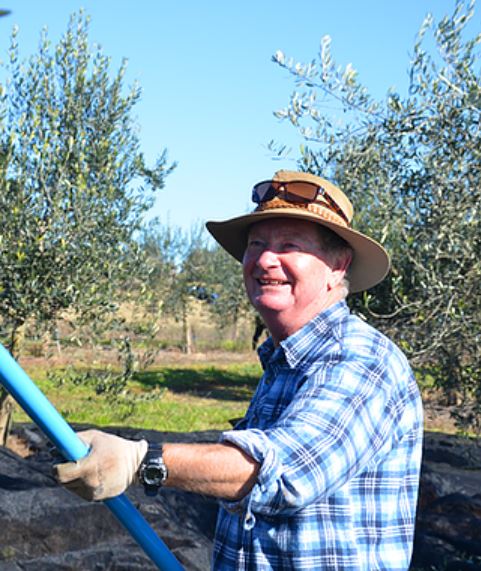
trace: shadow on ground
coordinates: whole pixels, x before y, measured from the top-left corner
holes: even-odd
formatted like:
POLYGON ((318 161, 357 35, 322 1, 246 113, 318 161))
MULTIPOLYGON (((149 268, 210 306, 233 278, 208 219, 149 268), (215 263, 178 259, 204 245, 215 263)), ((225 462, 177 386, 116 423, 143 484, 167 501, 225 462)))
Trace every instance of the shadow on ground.
POLYGON ((254 368, 252 375, 240 374, 213 367, 196 370, 191 368, 164 368, 160 371, 145 372, 136 375, 135 380, 144 386, 150 388, 166 388, 177 394, 185 394, 198 397, 233 401, 250 399, 259 381, 260 375, 254 368))

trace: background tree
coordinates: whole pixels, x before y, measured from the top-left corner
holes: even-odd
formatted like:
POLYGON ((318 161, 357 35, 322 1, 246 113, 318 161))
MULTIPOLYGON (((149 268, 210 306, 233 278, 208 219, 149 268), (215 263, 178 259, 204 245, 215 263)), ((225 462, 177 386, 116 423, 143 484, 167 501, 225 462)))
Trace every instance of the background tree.
POLYGON ((356 310, 365 313, 400 343, 417 367, 428 366, 439 384, 451 395, 455 388, 461 401, 457 416, 462 426, 481 430, 481 291, 479 287, 481 275, 481 238, 479 208, 481 193, 481 90, 479 47, 481 36, 468 37, 469 25, 476 3, 472 3, 457 2, 454 12, 436 24, 430 15, 424 20, 415 43, 409 73, 409 89, 406 97, 390 89, 384 100, 375 100, 360 82, 354 69, 349 65, 343 69, 336 65, 331 55, 329 37, 323 38, 318 58, 307 64, 289 60, 279 51, 273 59, 291 73, 297 87, 287 107, 277 113, 298 128, 306 140, 299 161, 303 168, 334 179, 348 194, 357 208, 355 226, 379 239, 392 254, 393 267, 389 279, 373 290, 352 299, 356 310), (334 104, 338 108, 336 116, 325 110, 334 104))
MULTIPOLYGON (((131 112, 141 96, 138 85, 126 90, 123 85, 126 63, 111 77, 109 60, 98 47, 91 51, 88 44, 88 19, 81 13, 71 17, 66 33, 52 50, 46 30, 41 35, 39 52, 23 62, 18 58, 17 29, 13 30, 7 70, 8 78, 0 91, 0 254, 0 311, 9 349, 17 355, 19 333, 28 320, 49 328, 62 313, 69 308, 79 316, 89 318, 111 309, 113 300, 141 261, 135 235, 140 227, 143 215, 152 206, 153 192, 161 188, 170 169, 163 151, 153 168, 148 168, 139 149, 139 139, 131 112)), ((7 395, 0 393, 0 443, 5 441, 11 409, 7 395)))
POLYGON ((206 289, 215 295, 213 303, 209 304, 209 309, 221 329, 229 325, 233 325, 233 337, 234 344, 238 339, 240 318, 250 316, 254 322, 254 311, 251 306, 246 295, 243 280, 242 265, 216 244, 210 251, 209 262, 209 271, 206 277, 206 289))
POLYGON ((142 232, 140 241, 141 247, 147 258, 151 269, 145 287, 149 296, 149 314, 160 320, 163 315, 171 315, 182 321, 184 334, 183 347, 186 352, 191 352, 194 348, 192 329, 192 317, 195 306, 201 302, 213 317, 220 330, 233 325, 233 344, 235 345, 239 331, 238 326, 241 318, 253 314, 244 290, 241 265, 217 245, 212 245, 202 224, 194 224, 188 233, 158 220, 153 220, 142 232))
POLYGON ((158 331, 161 319, 166 315, 171 315, 178 319, 184 314, 181 300, 183 299, 182 288, 179 282, 179 272, 185 253, 187 241, 187 237, 182 230, 169 224, 163 224, 158 219, 154 219, 142 229, 139 241, 140 247, 147 261, 149 271, 143 284, 146 291, 146 297, 143 304, 152 328, 152 337, 158 331))
POLYGON ((150 292, 152 311, 156 310, 159 319, 164 315, 172 316, 182 323, 183 333, 183 350, 189 354, 194 351, 194 343, 192 331, 192 315, 196 302, 207 302, 212 300, 210 293, 206 287, 211 260, 210 252, 208 248, 206 232, 202 224, 195 224, 187 231, 153 220, 144 230, 141 236, 140 244, 148 259, 152 269, 149 275, 147 288, 150 292))

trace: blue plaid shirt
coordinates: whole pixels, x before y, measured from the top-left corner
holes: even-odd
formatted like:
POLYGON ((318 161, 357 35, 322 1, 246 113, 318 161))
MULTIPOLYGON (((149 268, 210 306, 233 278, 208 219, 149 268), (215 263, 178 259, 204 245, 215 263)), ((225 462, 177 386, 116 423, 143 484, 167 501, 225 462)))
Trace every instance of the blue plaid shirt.
POLYGON ((337 570, 408 570, 411 556, 421 459, 423 422, 420 395, 408 362, 399 349, 381 333, 350 313, 345 302, 340 302, 320 314, 276 348, 270 338, 258 349, 264 372, 244 419, 233 430, 223 433, 221 440, 234 443, 261 464, 256 484, 241 502, 222 502, 218 518, 213 558, 213 570, 337 570))

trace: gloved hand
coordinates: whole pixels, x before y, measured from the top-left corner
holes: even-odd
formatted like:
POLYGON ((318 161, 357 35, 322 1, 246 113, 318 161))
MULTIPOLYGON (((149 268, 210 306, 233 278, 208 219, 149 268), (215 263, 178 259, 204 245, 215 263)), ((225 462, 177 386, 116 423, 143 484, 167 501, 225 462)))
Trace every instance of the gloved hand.
POLYGON ((58 481, 68 489, 87 500, 101 500, 114 497, 124 492, 135 479, 141 462, 147 452, 148 444, 146 440, 132 441, 96 430, 87 430, 77 434, 90 449, 89 455, 75 462, 63 463, 54 466, 54 473, 58 481))

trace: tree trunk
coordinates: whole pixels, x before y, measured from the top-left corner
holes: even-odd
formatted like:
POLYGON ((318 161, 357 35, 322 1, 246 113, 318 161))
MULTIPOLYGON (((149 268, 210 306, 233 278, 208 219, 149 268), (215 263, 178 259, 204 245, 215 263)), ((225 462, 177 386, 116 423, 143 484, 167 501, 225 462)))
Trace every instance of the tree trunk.
POLYGON ((0 446, 6 446, 7 440, 10 433, 12 422, 12 416, 14 405, 14 401, 10 394, 2 388, 0 390, 0 446))
POLYGON ((53 328, 51 336, 53 340, 55 343, 58 355, 60 356, 62 353, 61 345, 60 340, 60 333, 59 328, 57 324, 55 324, 54 328, 53 328))
MULTIPOLYGON (((6 446, 7 440, 12 426, 14 406, 15 402, 13 398, 3 387, 0 387, 0 446, 6 446)), ((8 349, 12 355, 14 355, 18 346, 21 335, 23 333, 21 324, 13 328, 11 334, 8 349)))
POLYGON ((238 341, 239 333, 239 329, 238 324, 239 326, 239 319, 237 307, 234 312, 233 319, 233 339, 235 343, 238 341))
POLYGON ((190 320, 189 309, 189 305, 187 301, 183 307, 183 313, 182 317, 183 322, 184 346, 184 352, 190 355, 193 351, 193 346, 192 325, 190 320))

